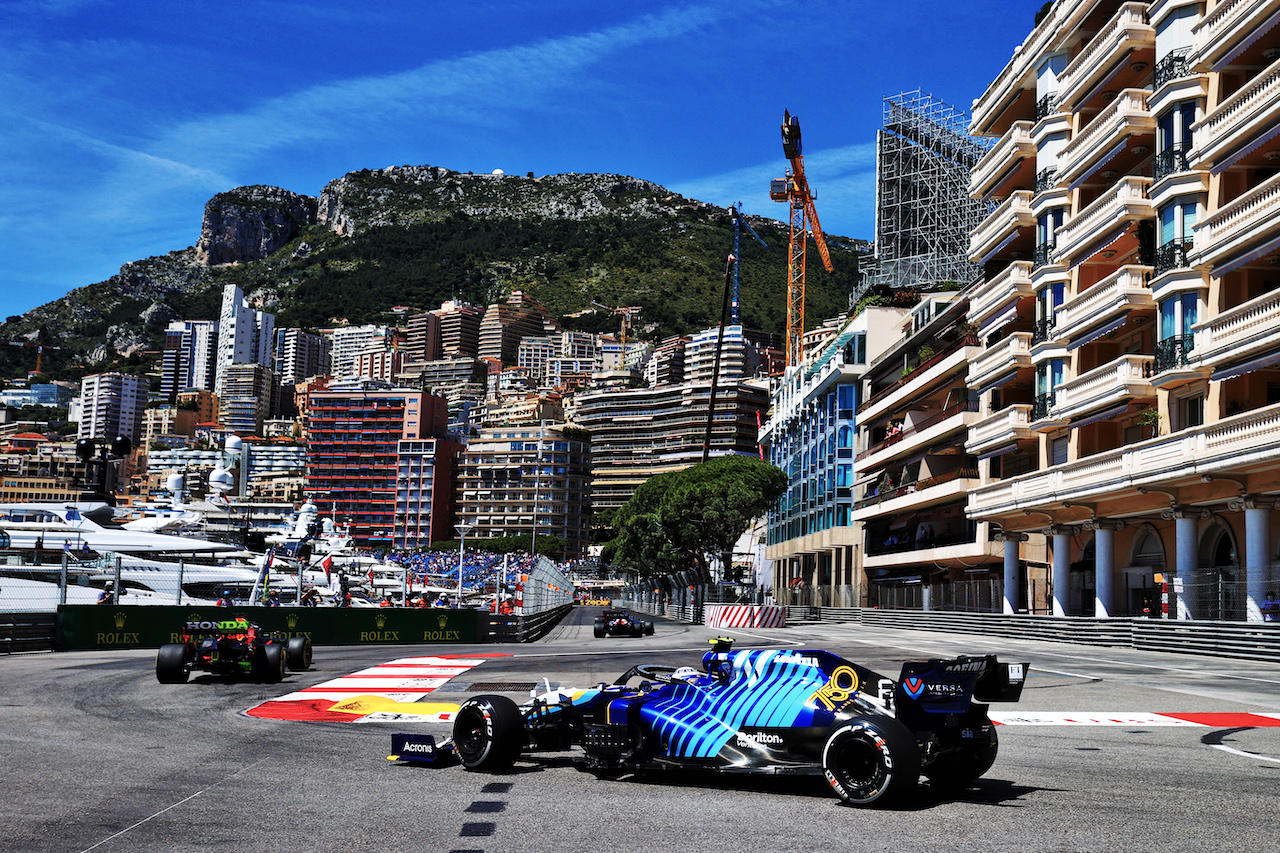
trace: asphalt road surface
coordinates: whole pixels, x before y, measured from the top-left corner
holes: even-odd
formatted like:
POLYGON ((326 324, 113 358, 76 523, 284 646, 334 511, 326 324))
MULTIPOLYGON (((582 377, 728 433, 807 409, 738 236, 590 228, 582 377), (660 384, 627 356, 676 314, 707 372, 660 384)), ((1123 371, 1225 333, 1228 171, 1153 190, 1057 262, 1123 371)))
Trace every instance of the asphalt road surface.
POLYGON ((1280 727, 1146 725, 1133 721, 1135 713, 1280 713, 1280 665, 937 633, 829 625, 727 632, 659 620, 654 637, 593 639, 590 619, 600 608, 580 608, 537 644, 497 646, 317 647, 314 667, 275 686, 198 677, 184 685, 161 685, 155 680, 153 650, 32 654, 0 658, 0 851, 57 851, 380 851, 733 851, 1153 851, 1280 850, 1280 727), (716 633, 735 635, 738 645, 826 648, 895 677, 903 660, 990 652, 1032 664, 1021 703, 991 710, 1029 715, 1071 712, 1078 725, 1002 725, 1000 755, 987 777, 957 795, 920 787, 918 796, 894 808, 855 809, 841 805, 816 778, 736 777, 678 772, 604 780, 575 768, 570 752, 520 760, 512 774, 495 775, 388 763, 392 731, 448 732, 448 724, 365 724, 282 721, 245 716, 253 704, 396 658, 428 654, 509 653, 486 661, 430 695, 430 701, 460 701, 476 683, 555 681, 570 687, 589 687, 641 662, 696 665, 716 633))

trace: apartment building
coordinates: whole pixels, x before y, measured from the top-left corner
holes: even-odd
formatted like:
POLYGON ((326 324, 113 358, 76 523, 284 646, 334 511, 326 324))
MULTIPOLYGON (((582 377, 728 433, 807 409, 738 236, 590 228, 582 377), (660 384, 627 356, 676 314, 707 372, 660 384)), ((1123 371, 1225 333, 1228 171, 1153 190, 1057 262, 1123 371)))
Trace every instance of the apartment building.
POLYGON ((150 384, 148 378, 120 373, 105 373, 85 376, 81 383, 81 411, 77 434, 78 439, 94 438, 110 441, 119 436, 125 436, 136 442, 141 437, 143 416, 148 399, 150 384))
POLYGON ((1195 3, 1058 0, 973 107, 972 131, 998 140, 971 174, 970 192, 999 206, 970 236, 969 258, 983 267, 983 280, 971 293, 969 317, 985 347, 968 378, 982 409, 965 448, 979 458, 980 485, 970 493, 969 518, 1000 526, 1005 543, 1005 608, 1090 616, 1135 615, 1258 621, 1265 594, 1277 590, 1275 496, 1280 493, 1280 89, 1280 5, 1273 1, 1195 3), (1016 555, 1019 539, 1044 543, 1050 570, 1046 591, 1035 593, 1016 555))
POLYGON ((216 358, 218 335, 218 321, 182 321, 170 322, 166 330, 161 372, 161 391, 167 401, 175 401, 179 392, 196 389, 213 391, 216 377, 216 358))
POLYGON ((253 436, 261 434, 263 422, 276 414, 280 407, 280 391, 279 380, 274 372, 259 363, 233 363, 225 367, 222 373, 222 390, 218 402, 218 420, 227 429, 240 436, 253 436))
POLYGON ((888 346, 905 311, 892 308, 869 308, 844 321, 803 364, 787 368, 774 386, 772 411, 761 432, 759 442, 766 447, 769 461, 790 475, 788 492, 769 513, 765 556, 773 561, 775 598, 784 603, 849 607, 865 605, 867 597, 861 567, 862 530, 853 517, 855 476, 853 468, 857 433, 857 413, 869 352, 873 359, 888 346))
MULTIPOLYGON (((255 363, 270 368, 274 344, 274 315, 255 309, 245 298, 242 290, 234 284, 227 284, 224 288, 216 336, 215 391, 221 395, 226 369, 234 364, 255 363)), ((187 390, 179 387, 176 391, 187 390)), ((195 385, 199 389, 205 386, 195 385)))
POLYGON ((528 294, 517 290, 510 295, 506 303, 493 303, 488 306, 480 323, 478 356, 483 359, 493 359, 505 365, 517 364, 520 341, 528 337, 550 335, 560 331, 558 323, 546 308, 528 294))
POLYGON ((469 441, 465 453, 460 480, 460 518, 470 525, 468 541, 534 534, 556 536, 566 540, 564 556, 573 560, 585 556, 590 539, 592 457, 590 436, 584 431, 560 424, 522 424, 484 429, 469 441))
POLYGON ((275 337, 274 364, 282 385, 292 386, 310 377, 329 374, 331 362, 331 340, 320 334, 294 328, 276 329, 275 337))
MULTIPOLYGON (((682 469, 701 462, 710 400, 710 383, 694 383, 649 388, 595 388, 576 395, 574 421, 591 431, 593 475, 592 485, 593 505, 596 509, 623 506, 641 483, 654 474, 682 469)), ((758 426, 770 404, 765 382, 737 380, 717 388, 710 452, 715 456, 730 453, 759 455, 758 426)))

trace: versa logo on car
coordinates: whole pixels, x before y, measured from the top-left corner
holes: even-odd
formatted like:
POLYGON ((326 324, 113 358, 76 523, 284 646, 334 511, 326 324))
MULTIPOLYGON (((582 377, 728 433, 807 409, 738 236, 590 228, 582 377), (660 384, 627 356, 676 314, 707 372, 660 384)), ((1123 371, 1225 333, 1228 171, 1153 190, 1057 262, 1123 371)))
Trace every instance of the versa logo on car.
POLYGON ((926 685, 922 678, 913 676, 903 680, 903 688, 910 699, 919 699, 925 689, 926 685))
POLYGON ((824 686, 818 689, 810 698, 810 702, 821 702, 827 709, 832 711, 849 699, 849 697, 858 691, 859 685, 859 679, 855 670, 849 666, 842 665, 835 669, 824 686))

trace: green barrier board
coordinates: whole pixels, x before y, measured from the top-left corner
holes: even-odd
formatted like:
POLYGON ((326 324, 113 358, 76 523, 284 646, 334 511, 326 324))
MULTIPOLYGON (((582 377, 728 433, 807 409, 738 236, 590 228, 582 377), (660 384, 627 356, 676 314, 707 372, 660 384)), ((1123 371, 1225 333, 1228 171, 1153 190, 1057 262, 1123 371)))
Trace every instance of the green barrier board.
POLYGON ((311 608, 152 606, 61 605, 58 612, 57 648, 61 651, 124 648, 157 648, 164 643, 178 642, 183 624, 189 620, 222 620, 240 615, 265 629, 286 632, 290 637, 305 636, 315 645, 325 645, 473 643, 477 638, 480 611, 402 608, 311 608))

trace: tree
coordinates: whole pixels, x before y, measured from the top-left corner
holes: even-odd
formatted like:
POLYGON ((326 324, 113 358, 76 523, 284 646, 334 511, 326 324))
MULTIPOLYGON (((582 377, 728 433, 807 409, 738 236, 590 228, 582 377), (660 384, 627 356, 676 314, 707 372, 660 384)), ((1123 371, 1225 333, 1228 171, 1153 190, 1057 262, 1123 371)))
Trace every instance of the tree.
POLYGON ((616 536, 604 546, 605 560, 647 576, 692 569, 702 577, 709 577, 710 556, 730 551, 737 540, 772 503, 785 493, 788 483, 787 475, 776 467, 750 456, 722 456, 684 470, 656 475, 641 485, 628 503, 615 512, 613 523, 616 536))

